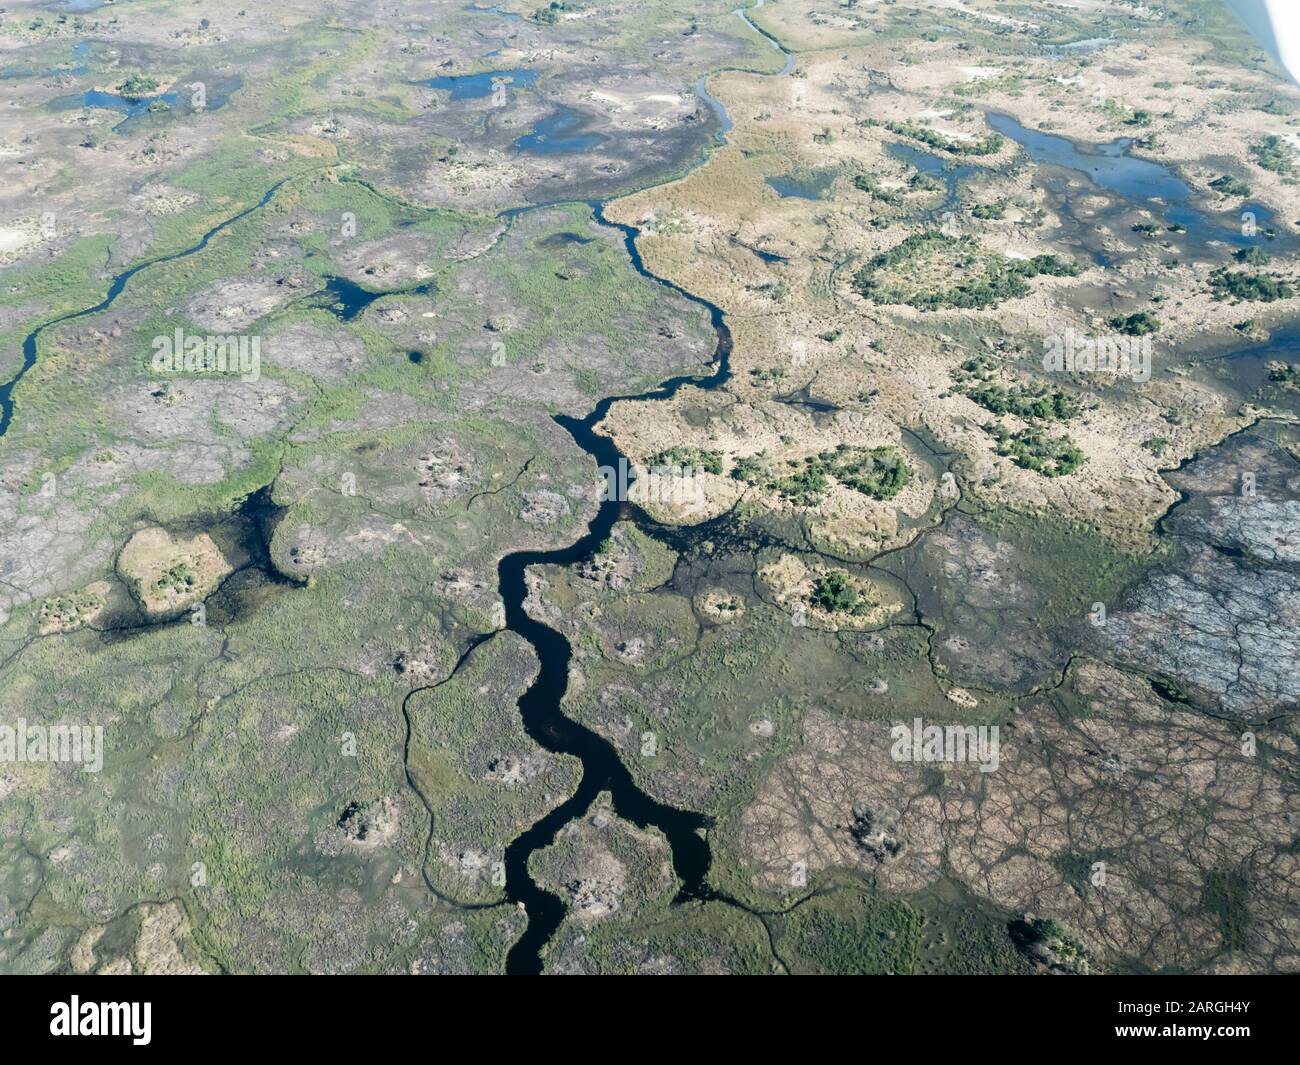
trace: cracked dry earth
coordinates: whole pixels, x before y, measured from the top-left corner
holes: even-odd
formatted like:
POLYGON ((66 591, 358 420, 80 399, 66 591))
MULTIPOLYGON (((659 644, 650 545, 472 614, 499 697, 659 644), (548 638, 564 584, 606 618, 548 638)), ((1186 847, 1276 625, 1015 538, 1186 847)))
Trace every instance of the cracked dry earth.
POLYGON ((1155 668, 1185 683, 1201 704, 1247 721, 1264 719, 1300 700, 1300 533, 1297 523, 1300 505, 1293 496, 1300 483, 1300 467, 1288 451, 1245 433, 1218 450, 1212 457, 1193 463, 1170 480, 1192 497, 1172 512, 1166 527, 1185 547, 1184 563, 1175 569, 1157 574, 1134 592, 1133 602, 1106 625, 1103 638, 1123 660, 1155 668))
POLYGON ((741 818, 740 843, 763 887, 778 891, 789 884, 794 863, 805 862, 809 873, 840 865, 867 871, 888 891, 917 892, 947 875, 959 878, 975 893, 1011 910, 1052 915, 1074 929, 1098 956, 1137 958, 1150 967, 1292 970, 1300 963, 1295 913, 1300 899, 1300 858, 1294 847, 1300 800, 1267 755, 1295 756, 1295 729, 1271 731, 1260 758, 1243 756, 1239 731, 1190 711, 1168 709, 1140 680, 1105 665, 1088 664, 1074 678, 1090 713, 1072 717, 1045 699, 1027 706, 1003 741, 999 771, 985 774, 975 766, 941 772, 892 760, 887 723, 844 721, 814 712, 804 722, 804 748, 779 764, 741 818), (1236 951, 1205 952, 1220 936, 1213 917, 1199 912, 1209 876, 1226 869, 1239 870, 1253 886, 1250 933, 1236 951), (1105 888, 1092 887, 1093 862, 1105 861, 1105 888))
MULTIPOLYGON (((780 761, 738 820, 739 841, 756 885, 794 897, 792 871, 849 867, 871 875, 887 891, 915 894, 948 877, 1008 911, 1052 916, 1074 930, 1094 958, 1149 969, 1288 972, 1300 965, 1300 853, 1300 797, 1295 788, 1297 624, 1293 501, 1297 460, 1274 440, 1249 431, 1169 476, 1183 496, 1164 524, 1178 546, 1172 560, 1136 584, 1092 638, 1097 657, 1079 657, 1056 683, 1017 703, 1003 734, 999 767, 903 764, 891 757, 890 721, 848 719, 813 710, 803 719, 803 747, 780 761), (1219 886, 1229 879, 1249 893, 1249 924, 1242 928, 1223 904, 1219 886), (1242 494, 1243 470, 1253 491, 1242 494)), ((930 544, 952 558, 950 531, 931 534, 930 544)), ((979 602, 981 567, 961 602, 979 602)), ((1032 594, 1028 587, 997 605, 1010 610, 1032 594)), ((978 538, 969 563, 994 558, 978 538)))

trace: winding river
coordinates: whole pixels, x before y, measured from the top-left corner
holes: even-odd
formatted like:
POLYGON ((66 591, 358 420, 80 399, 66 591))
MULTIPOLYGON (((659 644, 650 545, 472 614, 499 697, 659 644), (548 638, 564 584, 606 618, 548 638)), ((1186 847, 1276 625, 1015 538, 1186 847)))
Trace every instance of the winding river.
MULTIPOLYGON (((534 882, 528 868, 531 855, 551 844, 563 826, 584 815, 600 792, 610 791, 617 815, 641 827, 658 829, 669 843, 675 872, 682 884, 675 901, 717 900, 740 905, 707 885, 712 855, 704 833, 711 823, 707 816, 660 803, 640 789, 610 742, 562 713, 572 651, 566 636, 527 615, 527 568, 542 565, 570 566, 583 560, 604 541, 624 511, 622 502, 604 501, 582 536, 569 546, 548 551, 528 550, 505 555, 498 564, 499 593, 504 603, 506 628, 529 642, 539 660, 538 676, 517 702, 522 722, 529 736, 548 752, 575 756, 582 764, 582 777, 576 792, 511 842, 505 852, 507 901, 523 904, 528 920, 526 930, 508 954, 506 969, 511 974, 536 974, 543 970, 542 951, 564 919, 566 903, 534 882)), ((646 401, 668 399, 684 385, 714 389, 729 380, 732 339, 721 308, 646 269, 636 244, 637 228, 608 220, 602 202, 588 201, 596 223, 620 231, 632 265, 641 275, 707 310, 717 338, 710 375, 687 374, 667 380, 646 393, 605 398, 585 417, 556 416, 556 420, 598 465, 616 467, 621 456, 611 439, 595 431, 614 403, 626 400, 646 401)), ((103 312, 113 304, 134 276, 153 266, 178 260, 203 250, 214 236, 268 204, 288 178, 271 187, 256 203, 210 228, 192 247, 144 261, 115 276, 104 298, 95 305, 47 320, 25 335, 21 368, 0 389, 0 438, 6 433, 13 417, 13 390, 36 362, 39 336, 50 327, 103 312)), ((785 57, 784 67, 773 76, 783 76, 793 70, 795 59, 739 9, 734 13, 785 57)), ((325 291, 341 305, 340 316, 347 315, 353 304, 391 293, 325 291)), ((723 105, 708 93, 701 78, 698 88, 701 98, 718 116, 722 143, 732 125, 723 105)), ((501 212, 504 218, 555 204, 540 204, 501 212)))
MULTIPOLYGON (((567 910, 562 900, 538 886, 527 869, 531 854, 550 845, 563 825, 584 815, 599 792, 610 791, 616 814, 642 828, 655 827, 668 839, 675 871, 682 883, 677 901, 715 897, 705 884, 712 856, 701 831, 710 825, 706 816, 674 808, 653 800, 640 789, 610 742, 564 715, 561 704, 567 688, 571 648, 566 636, 529 616, 523 606, 527 597, 526 570, 533 565, 569 566, 585 559, 606 539, 625 507, 615 499, 604 500, 583 536, 568 547, 547 551, 521 551, 503 557, 498 566, 499 592, 505 605, 506 628, 524 638, 533 648, 541 665, 537 678, 517 703, 524 726, 531 738, 549 752, 576 756, 584 767, 577 792, 514 840, 505 851, 507 897, 524 905, 530 923, 507 957, 508 973, 538 974, 542 969, 541 950, 559 926, 567 910)), ((595 431, 614 403, 624 400, 656 400, 670 398, 684 383, 703 388, 716 388, 730 378, 729 358, 733 341, 720 308, 647 271, 635 246, 636 228, 609 221, 600 204, 591 204, 596 221, 620 230, 634 267, 641 273, 709 311, 717 338, 714 372, 708 376, 685 375, 668 380, 645 394, 604 398, 584 419, 560 416, 555 419, 599 466, 617 467, 621 455, 611 439, 595 431)))
MULTIPOLYGON (((764 917, 709 885, 712 854, 707 836, 712 821, 707 815, 658 802, 639 787, 611 742, 563 713, 573 652, 564 634, 527 614, 527 571, 532 566, 568 567, 583 561, 607 539, 617 521, 631 513, 624 502, 603 501, 579 539, 562 548, 512 552, 498 561, 498 592, 505 609, 505 628, 530 644, 539 662, 538 674, 516 704, 528 736, 547 752, 577 758, 583 771, 576 792, 516 837, 505 849, 505 902, 521 905, 528 921, 522 935, 507 954, 506 971, 511 974, 540 974, 544 969, 543 952, 565 919, 567 903, 535 882, 528 868, 533 855, 551 845, 564 826, 584 816, 600 792, 610 792, 616 814, 641 828, 657 830, 666 838, 679 887, 674 903, 716 901, 764 917)), ((644 277, 708 311, 716 339, 711 373, 676 376, 641 394, 605 397, 586 417, 556 416, 555 420, 597 465, 617 468, 622 457, 612 439, 596 431, 615 402, 656 401, 672 398, 684 385, 713 390, 731 379, 732 336, 720 307, 647 270, 636 244, 637 228, 608 219, 603 202, 588 201, 595 223, 619 231, 633 268, 644 277)), ((13 416, 13 388, 36 363, 39 337, 48 328, 109 309, 136 273, 202 251, 214 236, 268 204, 289 177, 271 187, 257 202, 210 228, 195 244, 180 251, 141 262, 114 277, 104 298, 94 306, 56 316, 34 328, 23 340, 21 368, 0 389, 0 439, 7 433, 13 416)), ((329 278, 326 289, 317 294, 344 321, 357 317, 372 301, 393 292, 371 292, 341 278, 329 278)), ((1002 119, 1002 131, 1041 152, 1059 152, 1048 163, 1084 170, 1073 158, 1061 156, 1055 143, 1002 119)), ((769 77, 789 75, 796 58, 739 9, 733 13, 784 57, 784 67, 769 77)), ((709 93, 701 77, 696 92, 719 119, 719 141, 725 143, 732 123, 723 104, 709 93)), ((932 169, 924 152, 898 144, 889 150, 924 170, 932 169)), ((1104 176, 1114 163, 1117 153, 1102 152, 1084 172, 1104 176)), ((438 895, 426 873, 425 884, 444 903, 463 909, 489 908, 501 902, 468 905, 438 895)), ((433 809, 408 770, 407 779, 430 815, 429 840, 433 833, 433 809)), ((506 222, 520 213, 555 206, 549 202, 500 212, 506 222)), ((1186 195, 1171 185, 1164 198, 1183 211, 1186 195)), ((945 173, 950 203, 955 203, 959 173, 945 173)), ((479 637, 464 650, 453 674, 490 634, 479 637)), ((408 755, 412 725, 407 708, 411 692, 403 702, 408 755)), ((1140 163, 1139 176, 1149 176, 1151 163, 1140 163)), ((260 499, 248 502, 268 505, 265 488, 260 499)), ((1184 214, 1188 225, 1203 221, 1184 214)))
POLYGON ((178 252, 144 261, 115 276, 104 299, 91 307, 67 313, 44 322, 26 335, 22 344, 23 361, 15 375, 0 387, 0 437, 5 436, 13 416, 12 392, 21 379, 36 364, 38 339, 41 333, 52 326, 92 315, 107 309, 114 303, 133 276, 150 267, 184 258, 203 250, 214 236, 266 205, 289 179, 285 178, 270 188, 258 202, 219 223, 204 233, 197 243, 178 252))
MULTIPOLYGON (((712 856, 704 833, 711 821, 704 815, 659 803, 639 788, 610 742, 563 713, 572 650, 566 636, 526 614, 527 568, 536 565, 570 566, 585 559, 606 539, 625 506, 613 499, 603 501, 583 536, 568 547, 547 551, 521 551, 505 556, 498 564, 499 593, 505 605, 506 628, 531 644, 540 664, 538 676, 517 703, 527 734, 548 752, 575 756, 582 763, 582 778, 575 793, 510 843, 505 852, 506 897, 523 906, 529 920, 525 932, 508 953, 506 968, 509 974, 541 974, 543 967, 541 952, 563 921, 567 908, 563 900, 538 885, 527 868, 532 855, 552 844, 563 825, 583 816, 601 791, 609 791, 616 814, 643 829, 654 827, 667 838, 675 872, 682 884, 675 901, 727 900, 706 884, 712 856)), ((707 389, 719 387, 729 379, 732 338, 720 307, 647 270, 636 245, 637 229, 608 219, 601 203, 591 202, 596 222, 620 230, 632 265, 642 275, 708 310, 717 339, 713 372, 708 376, 685 375, 670 379, 644 394, 604 398, 584 419, 556 416, 556 420, 598 465, 617 468, 621 455, 611 439, 595 431, 614 403, 625 400, 650 401, 670 398, 685 384, 707 389)), ((774 77, 790 73, 795 58, 738 10, 734 13, 785 56, 785 66, 774 77)), ((721 102, 708 94, 700 80, 701 96, 720 118, 722 141, 732 125, 721 102)))

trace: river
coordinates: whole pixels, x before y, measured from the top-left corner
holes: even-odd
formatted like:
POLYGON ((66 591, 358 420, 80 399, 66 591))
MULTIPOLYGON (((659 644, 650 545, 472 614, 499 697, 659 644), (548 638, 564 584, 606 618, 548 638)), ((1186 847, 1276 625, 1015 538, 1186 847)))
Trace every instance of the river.
MULTIPOLYGON (((674 870, 681 883, 676 901, 713 899, 739 905, 707 884, 712 855, 704 833, 711 823, 706 815, 659 803, 640 789, 610 742, 562 713, 572 651, 565 635, 529 616, 525 609, 528 567, 545 565, 568 566, 582 561, 606 539, 625 506, 613 499, 602 503, 580 539, 562 548, 513 552, 498 563, 498 590, 505 607, 505 628, 529 642, 539 661, 538 676, 517 702, 524 728, 533 740, 550 753, 570 755, 582 762, 582 777, 575 793, 507 845, 505 856, 507 900, 522 905, 528 919, 526 930, 507 955, 507 973, 536 974, 543 970, 541 953, 565 917, 566 905, 560 898, 538 886, 527 869, 531 855, 551 844, 563 826, 584 815, 600 792, 610 792, 617 815, 641 827, 658 829, 669 843, 674 870)), ((707 310, 717 338, 711 374, 677 376, 642 394, 606 397, 585 417, 556 416, 556 420, 598 465, 617 468, 621 455, 611 439, 595 431, 614 403, 626 400, 647 401, 667 399, 686 383, 699 388, 718 388, 730 378, 731 336, 721 308, 648 271, 636 246, 637 229, 607 219, 602 202, 587 201, 597 223, 620 231, 632 266, 645 277, 707 310)), ((269 203, 288 178, 271 187, 256 203, 210 228, 195 244, 180 251, 141 262, 115 276, 103 300, 90 307, 51 318, 28 333, 23 344, 23 362, 17 373, 0 388, 0 437, 7 431, 13 416, 12 391, 36 362, 40 334, 52 326, 101 312, 112 305, 134 276, 150 267, 184 258, 203 250, 214 236, 269 203)), ((366 291, 334 277, 331 288, 308 298, 331 297, 331 308, 343 319, 350 319, 376 298, 392 293, 366 291)), ((773 38, 752 23, 743 9, 733 12, 786 58, 782 69, 772 76, 783 76, 793 70, 795 59, 773 38)), ((702 99, 719 117, 721 143, 732 125, 724 106, 706 91, 701 78, 698 88, 702 99)), ((505 221, 523 212, 555 206, 549 203, 502 211, 505 221)), ((707 151, 696 165, 707 162, 707 151)))
MULTIPOLYGON (((713 899, 731 902, 711 889, 707 882, 712 853, 703 832, 711 825, 707 816, 661 804, 641 790, 609 741, 564 715, 561 703, 567 690, 571 648, 566 636, 529 616, 523 606, 527 597, 526 570, 533 565, 569 566, 583 560, 605 540, 624 508, 612 498, 603 502, 581 538, 567 547, 546 551, 521 551, 505 556, 498 565, 499 593, 505 605, 506 628, 531 644, 541 665, 537 678, 517 702, 522 721, 530 737, 549 752, 577 757, 582 765, 582 777, 576 792, 514 840, 505 851, 506 891, 509 900, 522 904, 529 920, 526 930, 507 955, 509 974, 540 974, 543 968, 541 953, 564 919, 567 907, 560 898, 539 886, 528 871, 530 856, 551 844, 563 826, 583 816, 601 791, 610 792, 616 814, 643 829, 655 828, 665 836, 670 848, 674 870, 681 883, 676 902, 713 899)), ((591 202, 595 221, 620 230, 632 265, 642 275, 708 310, 717 337, 713 372, 706 376, 686 375, 670 379, 647 393, 604 398, 586 418, 555 417, 577 445, 601 466, 616 468, 623 457, 610 438, 595 432, 613 404, 624 400, 650 401, 670 398, 685 384, 710 390, 729 381, 732 338, 720 307, 647 270, 636 245, 637 229, 607 219, 603 204, 591 202)), ((723 105, 704 90, 701 97, 719 116, 722 142, 732 125, 723 105)), ((734 12, 787 57, 778 77, 791 72, 795 59, 739 11, 734 12)))

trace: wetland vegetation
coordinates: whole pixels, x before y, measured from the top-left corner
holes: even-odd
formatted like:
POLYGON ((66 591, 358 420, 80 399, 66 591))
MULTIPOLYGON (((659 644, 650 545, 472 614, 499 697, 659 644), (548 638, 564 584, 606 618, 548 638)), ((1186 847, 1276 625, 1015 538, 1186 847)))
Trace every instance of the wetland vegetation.
POLYGON ((200 4, 120 4, 60 20, 0 12, 3 79, 16 104, 0 113, 0 153, 19 162, 1 221, 0 720, 103 727, 103 769, 0 760, 0 972, 186 972, 978 974, 1292 970, 1297 898, 1296 642, 1277 605, 1295 597, 1300 343, 1292 336, 1300 201, 1287 125, 1300 97, 1208 0, 1008 11, 988 0, 941 9, 925 4, 620 5, 344 5, 336 15, 234 11, 200 4), (997 764, 897 757, 892 730, 913 720, 1000 736, 997 764), (259 339, 255 374, 155 368, 154 341, 174 337, 259 339), (688 501, 601 492, 601 471, 641 466, 702 473, 688 501), (1119 339, 1154 351, 1147 379, 1077 358, 1053 371, 1042 357, 1053 340, 1076 354, 1119 339))

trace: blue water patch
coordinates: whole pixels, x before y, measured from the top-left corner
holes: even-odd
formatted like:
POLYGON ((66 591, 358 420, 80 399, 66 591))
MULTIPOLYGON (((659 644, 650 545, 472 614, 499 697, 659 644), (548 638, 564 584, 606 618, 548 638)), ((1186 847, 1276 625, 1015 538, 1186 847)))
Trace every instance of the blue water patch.
POLYGON ((996 131, 1020 143, 1036 161, 1082 173, 1097 187, 1117 193, 1131 202, 1147 201, 1150 208, 1180 230, 1167 232, 1166 239, 1182 238, 1196 244, 1216 240, 1242 248, 1273 237, 1273 214, 1261 204, 1247 204, 1240 211, 1253 222, 1253 230, 1242 225, 1230 214, 1216 219, 1192 203, 1192 189, 1170 169, 1160 164, 1128 155, 1134 141, 1124 138, 1085 150, 1067 138, 1029 129, 1006 114, 988 113, 988 122, 996 131))
POLYGON ((434 77, 422 83, 430 87, 450 92, 450 100, 455 101, 477 99, 489 96, 498 82, 505 84, 511 89, 521 88, 528 89, 534 85, 539 75, 539 71, 520 68, 472 74, 434 77))
POLYGON ((56 99, 51 106, 58 110, 66 110, 81 107, 91 107, 111 110, 123 115, 124 119, 113 126, 113 132, 118 132, 130 122, 150 112, 150 107, 160 100, 169 110, 180 107, 186 96, 174 92, 138 99, 128 99, 118 94, 92 90, 56 99))
POLYGON ((717 138, 725 143, 726 137, 733 127, 733 123, 723 103, 711 94, 706 88, 706 76, 701 76, 696 83, 696 93, 713 111, 719 120, 720 126, 717 138))
MULTIPOLYGON (((71 52, 73 63, 69 66, 52 67, 44 71, 44 76, 58 76, 67 75, 80 76, 85 74, 88 69, 87 65, 76 61, 85 58, 90 46, 89 42, 82 41, 73 45, 71 52)), ((13 79, 39 76, 40 72, 34 68, 28 67, 5 67, 0 70, 0 79, 13 79)))
POLYGON ((1124 197, 1134 199, 1160 198, 1169 202, 1183 202, 1190 196, 1190 187, 1163 165, 1128 155, 1132 140, 1123 139, 1097 146, 1096 151, 1085 151, 1067 138, 1029 129, 1007 115, 991 113, 987 116, 991 128, 1022 145, 1036 161, 1081 172, 1099 187, 1120 193, 1124 197))
POLYGON ((68 72, 76 76, 84 75, 88 71, 88 66, 84 61, 88 54, 91 42, 83 41, 74 44, 71 50, 73 65, 68 72))
POLYGON ((513 146, 517 151, 543 155, 552 155, 582 151, 595 147, 603 143, 606 139, 602 134, 577 132, 586 120, 586 116, 571 108, 559 106, 553 113, 535 124, 530 131, 513 142, 513 146))
POLYGON ((959 182, 980 168, 973 164, 959 164, 903 142, 894 142, 889 145, 887 150, 891 156, 912 166, 926 175, 938 178, 950 178, 959 182))
POLYGON ((1264 205, 1255 203, 1246 203, 1239 210, 1240 222, 1235 215, 1225 215, 1223 225, 1193 206, 1174 206, 1164 211, 1164 219, 1182 227, 1188 237, 1195 242, 1217 240, 1239 247, 1247 247, 1278 238, 1278 232, 1274 225, 1274 213, 1264 205))
MULTIPOLYGON (((150 113, 150 107, 159 102, 165 105, 165 109, 189 113, 193 111, 191 93, 187 91, 173 91, 141 98, 127 98, 117 93, 89 90, 58 98, 50 105, 57 110, 66 110, 82 107, 90 107, 110 110, 123 115, 123 119, 112 128, 114 132, 120 131, 130 123, 150 113)), ((226 79, 219 88, 208 84, 204 110, 212 111, 223 107, 229 100, 232 93, 242 86, 242 78, 226 79)))
POLYGON ((509 21, 524 21, 524 17, 520 14, 508 11, 496 6, 481 6, 472 4, 467 6, 466 10, 474 13, 495 15, 509 21))
POLYGON ((1275 361, 1290 363, 1300 362, 1300 323, 1289 321, 1270 331, 1268 339, 1262 342, 1251 342, 1241 347, 1230 344, 1222 352, 1204 358, 1206 365, 1231 380, 1236 386, 1251 389, 1264 386, 1269 382, 1268 363, 1275 361))
POLYGON ((748 244, 740 244, 759 258, 765 263, 770 264, 783 263, 789 261, 788 257, 748 244))
POLYGON ((155 102, 160 101, 173 108, 179 107, 184 98, 180 93, 171 92, 137 99, 129 99, 117 94, 104 92, 97 90, 87 90, 77 98, 81 106, 103 108, 119 112, 130 118, 147 112, 155 102))
POLYGON ((593 243, 594 239, 572 231, 560 231, 544 238, 537 243, 539 247, 546 249, 577 245, 585 245, 593 243))
POLYGON ((887 150, 890 155, 913 166, 920 171, 932 176, 942 172, 945 166, 945 161, 932 153, 926 152, 904 143, 895 142, 888 145, 887 150))
POLYGON ((397 290, 378 291, 367 289, 344 277, 331 275, 325 279, 325 287, 308 298, 308 305, 327 311, 342 321, 349 322, 355 320, 376 300, 392 295, 428 295, 437 289, 432 281, 397 290))
POLYGON ((814 170, 801 173, 789 173, 785 175, 765 177, 765 181, 781 198, 796 198, 810 200, 819 200, 824 199, 832 184, 835 176, 835 170, 814 170))
POLYGON ((945 197, 942 203, 933 213, 939 215, 956 208, 958 201, 960 183, 979 168, 972 164, 958 164, 906 143, 895 142, 888 145, 887 150, 892 157, 910 165, 925 175, 941 180, 945 186, 945 197))

